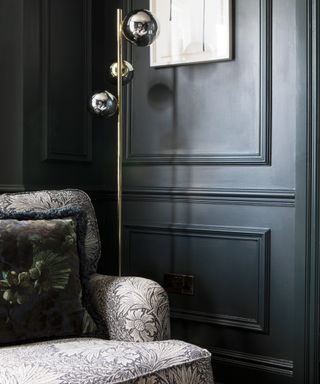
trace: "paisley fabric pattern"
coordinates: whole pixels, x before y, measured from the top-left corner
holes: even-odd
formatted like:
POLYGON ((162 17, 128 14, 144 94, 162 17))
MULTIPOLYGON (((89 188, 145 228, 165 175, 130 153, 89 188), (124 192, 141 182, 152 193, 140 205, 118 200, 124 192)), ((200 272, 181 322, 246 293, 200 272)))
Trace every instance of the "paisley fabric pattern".
POLYGON ((91 296, 90 301, 95 313, 95 319, 100 331, 100 336, 107 336, 114 340, 142 342, 170 339, 169 305, 167 295, 163 288, 158 284, 148 279, 133 277, 117 277, 103 276, 98 274, 91 277, 90 284, 90 292, 91 296))
POLYGON ((30 192, 16 193, 0 194, 0 210, 10 213, 11 212, 20 212, 47 211, 56 208, 61 208, 67 206, 76 206, 85 211, 87 218, 87 230, 84 241, 85 245, 86 259, 82 268, 89 275, 96 272, 98 260, 99 260, 101 248, 97 223, 93 207, 91 203, 90 199, 86 193, 80 190, 75 190, 70 189, 66 190, 36 191, 30 192))
POLYGON ((41 384, 59 384, 92 383, 96 384, 113 383, 150 384, 212 384, 213 380, 210 362, 210 355, 207 351, 195 346, 179 341, 172 340, 159 342, 139 343, 111 341, 89 338, 84 339, 68 339, 0 349, 0 384, 11 384, 15 383, 24 384, 34 383, 41 384))

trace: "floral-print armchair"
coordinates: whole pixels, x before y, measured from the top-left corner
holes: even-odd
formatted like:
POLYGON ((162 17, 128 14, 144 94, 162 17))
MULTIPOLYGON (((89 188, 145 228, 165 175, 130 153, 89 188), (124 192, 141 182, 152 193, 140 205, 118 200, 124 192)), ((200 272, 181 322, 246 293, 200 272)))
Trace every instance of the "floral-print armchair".
POLYGON ((72 205, 78 206, 87 213, 87 227, 84 244, 86 258, 82 262, 82 272, 87 278, 88 285, 84 290, 84 296, 97 325, 97 331, 94 336, 86 337, 67 338, 26 344, 0 347, 0 384, 20 384, 58 384, 86 383, 95 384, 109 383, 170 384, 212 384, 213 380, 210 355, 208 351, 182 341, 170 340, 169 305, 166 293, 158 284, 147 279, 135 277, 114 277, 100 275, 96 273, 100 252, 100 242, 95 214, 89 198, 82 190, 62 190, 4 194, 0 195, 0 212, 50 211, 72 205))

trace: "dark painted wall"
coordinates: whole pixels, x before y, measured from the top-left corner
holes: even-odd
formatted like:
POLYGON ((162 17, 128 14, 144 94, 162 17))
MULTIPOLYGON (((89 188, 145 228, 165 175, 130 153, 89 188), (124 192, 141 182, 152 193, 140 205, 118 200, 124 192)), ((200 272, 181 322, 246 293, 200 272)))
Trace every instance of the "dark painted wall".
POLYGON ((12 1, 0 0, 0 43, 1 47, 0 66, 1 79, 0 96, 0 114, 1 118, 0 123, 0 184, 6 189, 17 189, 23 182, 22 162, 23 150, 23 63, 23 55, 22 51, 23 43, 23 2, 16 0, 12 1))
MULTIPOLYGON (((131 57, 135 70, 135 77, 131 88, 127 114, 125 175, 126 201, 124 210, 126 227, 126 273, 146 276, 163 283, 165 273, 194 274, 194 296, 170 294, 173 322, 173 336, 205 346, 212 351, 214 368, 217 380, 226 383, 235 383, 241 378, 247 383, 290 383, 299 379, 293 373, 301 362, 295 359, 294 319, 296 310, 294 293, 295 277, 295 205, 296 101, 292 98, 296 91, 297 72, 296 67, 296 2, 289 0, 270 1, 243 0, 234 2, 234 60, 226 62, 163 68, 149 68, 149 49, 132 49, 131 57)), ((132 0, 133 8, 147 8, 149 3, 144 0, 132 0)))
POLYGON ((114 208, 112 191, 115 187, 115 177, 116 119, 104 120, 93 117, 87 110, 88 100, 94 90, 103 89, 109 86, 106 80, 106 66, 115 60, 115 21, 114 12, 118 2, 111 4, 101 0, 67 0, 0 0, 0 45, 1 49, 0 68, 1 77, 0 98, 0 192, 66 187, 81 188, 89 193, 97 210, 101 232, 103 255, 100 265, 100 271, 112 273, 116 270, 113 230, 114 226, 114 208))
MULTIPOLYGON (((307 323, 305 312, 309 286, 307 265, 316 252, 308 256, 308 240, 317 239, 315 234, 309 237, 312 207, 317 208, 316 198, 309 204, 312 195, 305 192, 312 179, 308 165, 316 164, 315 157, 309 156, 312 132, 307 131, 308 84, 314 84, 307 76, 307 4, 312 5, 312 0, 234 0, 234 59, 229 62, 160 69, 149 68, 149 49, 133 49, 131 58, 136 71, 126 112, 126 149, 124 167, 125 203, 125 267, 127 273, 147 276, 163 283, 164 273, 171 272, 194 275, 194 296, 171 295, 173 336, 205 346, 212 351, 215 375, 218 381, 225 383, 312 383, 312 377, 305 375, 308 363, 305 331, 307 323)), ((122 1, 86 0, 0 0, 0 72, 2 76, 0 91, 0 191, 62 187, 80 187, 88 191, 93 199, 99 221, 103 248, 100 270, 107 273, 116 273, 115 194, 115 120, 100 120, 89 115, 85 105, 92 90, 106 89, 116 92, 106 81, 106 67, 115 60, 115 10, 122 1)), ((132 0, 132 7, 148 7, 147 0, 132 0)))
MULTIPOLYGON (((92 13, 96 11, 91 0, 71 1, 48 0, 42 1, 25 1, 24 22, 24 181, 26 186, 49 185, 57 185, 82 186, 86 189, 100 190, 108 182, 111 175, 105 172, 109 141, 108 128, 113 123, 106 121, 96 121, 87 108, 88 99, 97 80, 92 78, 92 63, 99 63, 104 60, 103 52, 98 52, 92 38, 102 30, 100 24, 92 23, 92 13)), ((104 14, 104 7, 99 10, 104 14)))
POLYGON ((99 119, 89 113, 87 106, 90 97, 94 91, 107 88, 106 73, 107 64, 115 59, 115 43, 114 39, 115 19, 113 10, 117 4, 98 0, 73 0, 67 2, 63 0, 28 0, 25 7, 24 52, 24 71, 25 76, 24 91, 24 152, 23 165, 24 185, 29 189, 48 187, 76 187, 86 190, 90 195, 96 208, 100 226, 103 250, 100 266, 101 272, 113 273, 116 269, 114 245, 114 209, 111 196, 115 186, 115 174, 116 120, 99 119))

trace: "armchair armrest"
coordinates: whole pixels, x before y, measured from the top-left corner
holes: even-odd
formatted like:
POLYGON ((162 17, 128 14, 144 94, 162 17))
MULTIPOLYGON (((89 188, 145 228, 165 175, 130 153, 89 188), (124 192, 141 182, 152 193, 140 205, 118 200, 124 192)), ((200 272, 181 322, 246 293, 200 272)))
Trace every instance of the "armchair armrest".
POLYGON ((96 274, 91 277, 89 284, 90 301, 91 309, 98 325, 99 332, 113 340, 141 342, 166 340, 170 338, 170 328, 169 305, 167 294, 161 286, 155 282, 144 278, 134 277, 121 277, 105 276, 96 274))

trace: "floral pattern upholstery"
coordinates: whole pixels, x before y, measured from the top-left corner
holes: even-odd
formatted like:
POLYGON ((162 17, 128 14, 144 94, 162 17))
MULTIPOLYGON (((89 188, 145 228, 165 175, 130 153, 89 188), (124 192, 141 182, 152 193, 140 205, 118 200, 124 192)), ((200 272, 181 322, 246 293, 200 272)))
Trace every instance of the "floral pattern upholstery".
POLYGON ((89 285, 83 289, 88 292, 89 308, 97 323, 99 332, 96 338, 64 339, 0 348, 0 384, 69 384, 78 383, 95 384, 110 383, 153 384, 213 384, 210 353, 196 346, 175 340, 166 340, 170 337, 169 314, 169 303, 165 292, 156 282, 136 277, 116 277, 96 275, 97 265, 100 255, 100 242, 97 223, 93 208, 89 198, 82 190, 62 190, 60 191, 43 191, 7 194, 0 195, 0 211, 7 212, 45 211, 72 205, 78 206, 87 213, 87 230, 84 243, 86 257, 81 268, 88 277, 89 285))
POLYGON ((83 339, 66 339, 35 344, 24 345, 17 347, 6 347, 0 349, 0 384, 22 383, 53 384, 92 383, 97 384, 111 383, 168 384, 212 384, 212 378, 210 366, 210 353, 198 347, 179 341, 174 340, 158 342, 136 343, 103 340, 101 339, 85 338, 83 339))
POLYGON ((106 336, 114 340, 142 342, 170 339, 169 304, 166 292, 159 284, 150 280, 136 277, 114 277, 99 275, 93 275, 90 282, 91 299, 90 301, 96 315, 95 318, 101 332, 107 331, 106 336))

